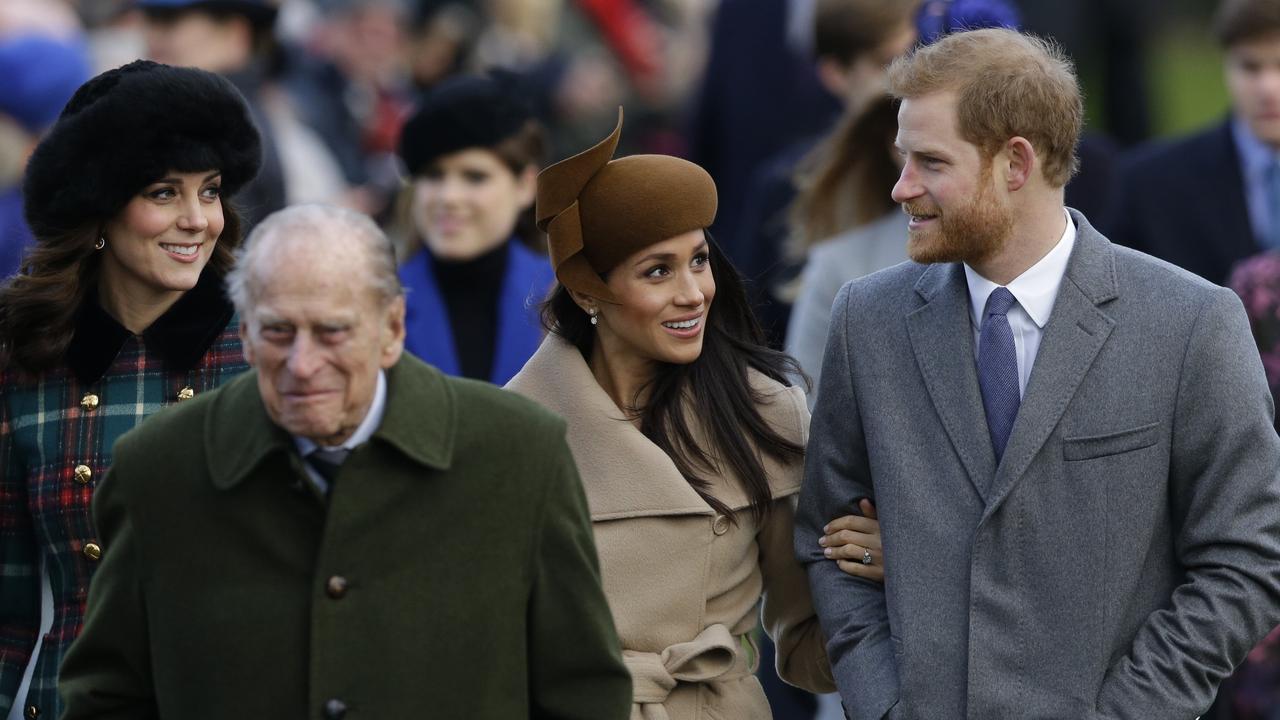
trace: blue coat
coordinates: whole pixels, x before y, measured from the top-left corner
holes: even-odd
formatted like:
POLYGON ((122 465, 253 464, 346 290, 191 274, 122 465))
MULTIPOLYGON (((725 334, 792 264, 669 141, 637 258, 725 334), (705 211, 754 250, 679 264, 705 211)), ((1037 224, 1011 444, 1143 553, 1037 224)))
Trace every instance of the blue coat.
MULTIPOLYGON (((520 370, 539 345, 543 336, 537 307, 553 285, 556 277, 548 259, 513 240, 508 242, 507 271, 501 287, 495 345, 490 381, 502 386, 520 370)), ((430 252, 422 252, 400 267, 401 283, 409 290, 406 319, 406 350, 449 375, 457 376, 461 373, 447 308, 435 280, 430 252)))

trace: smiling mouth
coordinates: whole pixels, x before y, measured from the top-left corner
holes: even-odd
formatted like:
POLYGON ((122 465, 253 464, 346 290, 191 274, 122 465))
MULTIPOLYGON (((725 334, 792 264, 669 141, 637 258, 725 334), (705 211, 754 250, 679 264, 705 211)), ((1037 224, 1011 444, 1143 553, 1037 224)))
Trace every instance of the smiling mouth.
POLYGON ((701 321, 700 317, 683 321, 673 322, 664 322, 661 324, 665 327, 677 330, 687 330, 697 327, 701 321))
POLYGON ((166 244, 162 243, 161 246, 164 250, 173 254, 185 257, 193 257, 199 252, 200 244, 192 245, 184 245, 166 244))

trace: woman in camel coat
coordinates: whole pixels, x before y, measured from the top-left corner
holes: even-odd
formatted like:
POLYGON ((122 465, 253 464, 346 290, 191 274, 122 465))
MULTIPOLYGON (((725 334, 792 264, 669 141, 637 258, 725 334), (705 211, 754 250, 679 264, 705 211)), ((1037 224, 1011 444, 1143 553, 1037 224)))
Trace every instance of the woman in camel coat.
MULTIPOLYGON (((543 311, 550 334, 509 387, 567 418, 568 439, 586 489, 605 588, 634 685, 633 720, 769 720, 771 709, 755 676, 759 655, 751 635, 763 611, 764 628, 776 642, 778 672, 783 679, 817 693, 834 689, 804 570, 793 557, 793 502, 800 486, 809 415, 801 389, 785 384, 795 362, 764 347, 739 278, 703 231, 714 217, 716 200, 712 179, 698 166, 667 156, 634 156, 610 161, 622 123, 603 143, 546 170, 539 178, 537 215, 549 236, 559 284, 543 311)), ((848 536, 865 544, 842 548, 843 557, 870 558, 871 563, 845 563, 870 576, 881 567, 875 522, 859 517, 848 536)))

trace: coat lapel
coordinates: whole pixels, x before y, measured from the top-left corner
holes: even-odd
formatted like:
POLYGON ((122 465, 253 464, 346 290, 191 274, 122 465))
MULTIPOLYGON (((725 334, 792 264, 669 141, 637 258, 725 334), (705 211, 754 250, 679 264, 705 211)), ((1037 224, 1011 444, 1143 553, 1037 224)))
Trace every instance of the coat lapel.
POLYGON ((498 323, 493 364, 490 381, 501 386, 515 375, 538 347, 543 334, 539 317, 539 305, 552 286, 554 276, 548 259, 524 248, 518 240, 513 238, 508 244, 508 259, 498 307, 498 323))
POLYGON ((592 519, 596 521, 632 517, 715 513, 678 471, 673 461, 630 422, 594 378, 578 350, 557 336, 549 335, 507 388, 528 397, 565 418, 567 425, 567 438, 584 484, 592 519))
POLYGON ((215 487, 225 490, 235 486, 267 458, 275 454, 288 452, 292 442, 288 435, 271 421, 262 402, 257 385, 258 371, 252 370, 242 374, 207 396, 214 405, 205 416, 204 438, 211 479, 215 487))
MULTIPOLYGON (((406 352, 387 372, 387 399, 383 419, 370 441, 388 444, 410 460, 427 467, 441 470, 450 468, 457 424, 454 394, 444 375, 406 352)), ((267 458, 278 453, 286 454, 299 478, 302 472, 292 437, 269 418, 257 387, 257 371, 242 374, 209 395, 210 401, 216 403, 206 415, 204 437, 212 482, 219 489, 230 489, 246 478, 267 458)))
POLYGON ((925 301, 924 305, 910 313, 907 318, 910 339, 920 371, 942 424, 963 464, 978 495, 985 499, 996 466, 976 373, 967 287, 961 264, 928 266, 916 285, 916 290, 925 301))
POLYGON ((449 469, 452 461, 458 422, 458 409, 452 385, 443 373, 408 354, 403 354, 396 364, 387 370, 387 402, 382 422, 370 440, 386 442, 405 456, 421 465, 439 470, 449 469))
POLYGON ((988 499, 985 517, 989 517, 1023 476, 1057 425, 1075 393, 1113 329, 1115 322, 1097 307, 1118 296, 1114 264, 1114 252, 1109 242, 1092 228, 1081 214, 1072 211, 1077 228, 1077 240, 1042 339, 1026 391, 988 499))

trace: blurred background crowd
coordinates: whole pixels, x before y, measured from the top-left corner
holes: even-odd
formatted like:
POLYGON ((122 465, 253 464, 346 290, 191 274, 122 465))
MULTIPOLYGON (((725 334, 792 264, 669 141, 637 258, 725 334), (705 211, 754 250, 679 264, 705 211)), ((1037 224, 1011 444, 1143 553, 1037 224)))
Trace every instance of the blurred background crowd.
MULTIPOLYGON (((904 218, 888 197, 897 172, 894 106, 882 93, 882 71, 899 53, 948 31, 979 25, 1013 25, 1058 40, 1076 61, 1086 96, 1087 130, 1080 173, 1068 188, 1068 200, 1115 240, 1140 247, 1224 285, 1241 260, 1263 256, 1235 283, 1253 317, 1273 387, 1280 387, 1279 262, 1268 256, 1270 216, 1237 198, 1240 242, 1231 252, 1206 260, 1161 250, 1126 227, 1144 201, 1167 207, 1178 190, 1143 194, 1136 182, 1163 139, 1224 122, 1241 102, 1224 79, 1224 54, 1234 40, 1209 31, 1216 4, 1191 0, 364 0, 0 0, 0 277, 16 273, 32 236, 23 219, 21 186, 25 159, 76 88, 91 76, 141 57, 221 73, 243 92, 264 135, 264 169, 236 200, 249 225, 287 204, 323 200, 371 214, 398 241, 405 263, 424 253, 438 261, 421 272, 441 284, 459 348, 452 359, 433 358, 431 348, 410 349, 457 373, 504 383, 503 368, 520 366, 524 357, 503 359, 492 334, 469 321, 502 316, 496 309, 474 314, 457 304, 479 292, 498 293, 504 263, 533 262, 522 255, 495 264, 481 261, 514 234, 535 254, 546 246, 528 218, 532 198, 527 181, 538 168, 586 148, 613 128, 624 105, 628 128, 618 155, 653 151, 685 157, 707 168, 718 185, 719 207, 712 233, 729 258, 745 274, 772 344, 789 349, 816 378, 830 300, 841 282, 906 259, 904 218), (541 126, 521 151, 497 148, 523 125, 479 135, 513 172, 507 197, 479 196, 465 201, 502 216, 472 249, 431 242, 455 220, 428 217, 434 192, 447 185, 458 142, 437 152, 406 146, 401 133, 425 98, 455 78, 503 69, 502 86, 541 126)), ((1280 717, 1280 665, 1266 644, 1253 655, 1247 677, 1232 682, 1215 712, 1219 718, 1280 717)), ((775 713, 782 719, 840 716, 838 711, 773 687, 775 713)), ((454 100, 437 97, 432 113, 460 112, 480 102, 476 123, 506 112, 501 102, 463 93, 454 100)), ((462 163, 460 175, 472 190, 483 185, 482 169, 462 163)), ((1263 102, 1280 115, 1280 84, 1263 102)), ((466 126, 425 119, 427 128, 466 126)), ((550 279, 543 262, 528 272, 550 279)), ((1202 209, 1179 206, 1192 220, 1202 209)))

